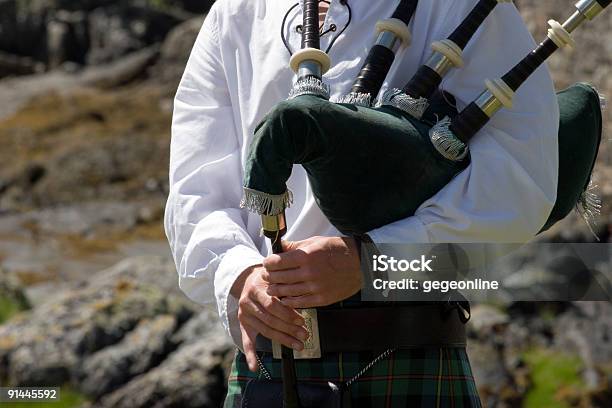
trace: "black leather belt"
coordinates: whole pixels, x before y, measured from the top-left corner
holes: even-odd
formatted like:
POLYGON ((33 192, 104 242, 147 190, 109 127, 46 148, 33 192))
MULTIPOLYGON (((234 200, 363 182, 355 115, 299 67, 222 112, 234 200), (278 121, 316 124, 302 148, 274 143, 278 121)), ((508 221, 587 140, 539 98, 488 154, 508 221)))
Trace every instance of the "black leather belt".
MULTIPOLYGON (((443 306, 438 304, 385 307, 330 309, 317 310, 322 353, 339 352, 351 352, 385 350, 389 348, 458 347, 466 347, 466 334, 465 325, 461 320, 456 310, 444 312, 443 306)), ((256 346, 258 351, 272 352, 272 345, 270 340, 261 335, 257 337, 256 346)))

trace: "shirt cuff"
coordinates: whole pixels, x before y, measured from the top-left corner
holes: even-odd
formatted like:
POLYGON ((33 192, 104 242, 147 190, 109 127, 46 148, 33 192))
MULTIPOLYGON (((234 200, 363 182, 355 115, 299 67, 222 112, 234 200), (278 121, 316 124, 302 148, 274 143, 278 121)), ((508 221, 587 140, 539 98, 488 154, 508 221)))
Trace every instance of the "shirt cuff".
POLYGON ((414 243, 421 244, 432 243, 428 232, 425 226, 417 216, 413 216, 408 218, 400 220, 368 232, 368 234, 375 244, 407 244, 414 243))
POLYGON ((226 331, 231 337, 234 343, 242 350, 242 339, 239 324, 237 317, 238 305, 238 300, 229 293, 237 278, 249 267, 261 264, 264 257, 256 250, 251 247, 244 245, 237 245, 226 252, 223 257, 215 274, 214 284, 218 310, 221 321, 226 331))

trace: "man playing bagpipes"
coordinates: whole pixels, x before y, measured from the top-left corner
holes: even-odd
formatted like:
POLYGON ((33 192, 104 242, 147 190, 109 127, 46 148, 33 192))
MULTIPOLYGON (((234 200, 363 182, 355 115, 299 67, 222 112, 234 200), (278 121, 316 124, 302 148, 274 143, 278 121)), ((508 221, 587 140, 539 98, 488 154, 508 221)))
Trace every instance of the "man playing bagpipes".
MULTIPOLYGON (((381 243, 527 242, 546 226, 564 216, 557 195, 582 194, 583 180, 577 180, 578 188, 568 189, 559 180, 560 141, 568 139, 559 130, 559 107, 566 96, 556 98, 550 76, 540 63, 556 49, 571 43, 570 32, 610 3, 604 0, 583 0, 567 24, 552 23, 548 41, 500 80, 484 82, 487 78, 499 78, 536 46, 514 6, 506 1, 466 0, 390 1, 332 0, 328 12, 320 15, 317 1, 220 0, 212 7, 195 45, 175 101, 170 172, 171 189, 164 223, 177 265, 181 289, 194 301, 204 304, 216 299, 222 322, 238 348, 230 378, 226 406, 298 407, 367 406, 480 407, 480 402, 465 349, 466 308, 457 303, 457 313, 440 304, 386 305, 361 303, 358 293, 365 283, 360 268, 359 242, 381 243), (390 170, 388 163, 415 161, 414 151, 435 159, 436 169, 424 166, 406 174, 390 170), (402 195, 412 188, 424 198, 408 205, 402 195), (405 152, 395 144, 410 138, 419 139, 405 152), (364 182, 381 162, 380 178, 364 182), (361 162, 360 177, 349 177, 351 169, 361 162), (386 89, 379 108, 373 109, 377 95, 386 89), (329 169, 346 176, 334 181, 329 169), (290 89, 292 100, 282 103, 290 89), (398 191, 384 191, 393 184, 398 191)), ((569 97, 585 112, 596 95, 589 87, 569 91, 569 97)), ((562 109, 561 121, 574 117, 562 109)), ((595 153, 584 152, 587 162, 595 153)))

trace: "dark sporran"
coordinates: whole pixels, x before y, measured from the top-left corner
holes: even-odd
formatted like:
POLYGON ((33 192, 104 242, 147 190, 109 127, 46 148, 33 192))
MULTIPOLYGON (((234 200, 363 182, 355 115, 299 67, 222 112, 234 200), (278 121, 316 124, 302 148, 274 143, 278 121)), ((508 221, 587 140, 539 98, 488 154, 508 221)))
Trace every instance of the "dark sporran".
MULTIPOLYGON (((298 384, 298 391, 300 404, 301 408, 350 408, 351 402, 349 389, 342 384, 338 385, 331 382, 325 384, 300 381, 298 384)), ((283 386, 282 381, 278 381, 261 379, 253 379, 248 382, 243 395, 241 407, 246 408, 248 407, 253 408, 263 407, 268 408, 283 408, 283 386)))

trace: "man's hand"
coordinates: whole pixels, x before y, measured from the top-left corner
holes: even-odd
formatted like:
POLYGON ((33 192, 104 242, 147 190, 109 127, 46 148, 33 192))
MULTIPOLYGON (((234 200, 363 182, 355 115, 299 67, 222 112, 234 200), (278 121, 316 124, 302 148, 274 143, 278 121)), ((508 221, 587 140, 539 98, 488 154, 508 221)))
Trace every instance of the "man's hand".
POLYGON ((281 299, 282 304, 295 308, 308 308, 326 306, 344 300, 358 292, 362 286, 362 274, 360 269, 359 250, 353 238, 325 237, 314 237, 303 241, 293 242, 283 242, 284 253, 271 255, 264 260, 263 264, 265 271, 262 275, 263 280, 269 283, 267 294, 281 299))
POLYGON ((278 298, 267 294, 269 284, 262 279, 262 274, 266 272, 262 266, 256 266, 247 269, 234 284, 230 293, 239 300, 238 317, 242 334, 243 347, 249 368, 253 372, 258 371, 255 342, 258 333, 272 340, 299 351, 303 350, 303 341, 307 339, 308 333, 304 326, 305 322, 301 315, 292 308, 282 304, 278 298))

